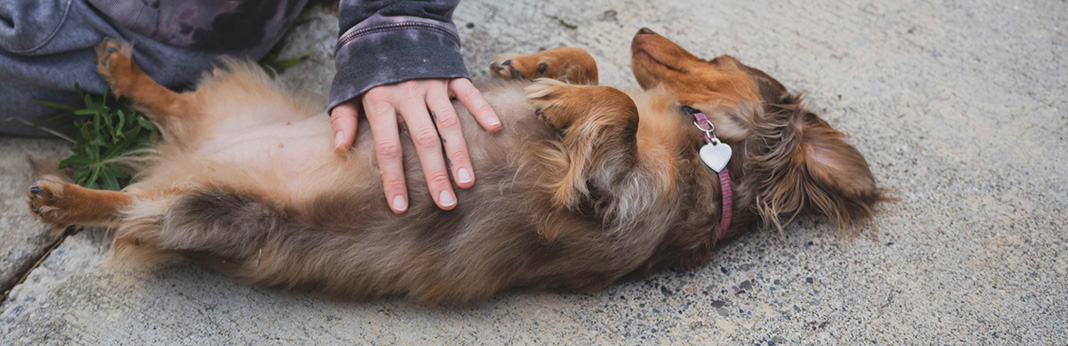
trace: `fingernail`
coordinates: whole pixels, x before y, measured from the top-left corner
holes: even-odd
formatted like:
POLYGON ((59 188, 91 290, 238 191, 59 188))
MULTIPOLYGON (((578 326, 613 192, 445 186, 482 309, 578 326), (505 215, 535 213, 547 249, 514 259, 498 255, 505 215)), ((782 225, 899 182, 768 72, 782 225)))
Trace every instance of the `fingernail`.
POLYGON ((457 173, 457 181, 461 183, 467 183, 472 181, 472 177, 471 174, 467 168, 460 168, 457 173))
POLYGON ((447 190, 443 190, 439 196, 439 203, 444 207, 448 207, 452 206, 456 204, 456 200, 451 192, 447 190))
POLYGON ((398 195, 393 198, 393 208, 398 211, 404 212, 408 207, 407 202, 403 195, 398 195))
POLYGON ((498 117, 494 116, 491 116, 488 120, 489 125, 492 126, 500 125, 500 121, 498 117))
POLYGON ((336 150, 340 149, 342 140, 343 140, 343 132, 339 131, 335 134, 335 150, 336 150))

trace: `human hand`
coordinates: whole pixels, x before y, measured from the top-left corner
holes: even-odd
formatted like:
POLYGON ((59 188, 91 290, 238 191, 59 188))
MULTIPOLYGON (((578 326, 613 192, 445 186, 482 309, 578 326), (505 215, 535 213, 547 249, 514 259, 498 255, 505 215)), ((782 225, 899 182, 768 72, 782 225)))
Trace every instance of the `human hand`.
POLYGON ((357 123, 357 102, 362 102, 371 129, 386 199, 392 210, 399 215, 408 209, 408 201, 398 125, 399 120, 406 124, 416 149, 429 190, 437 206, 445 211, 453 209, 457 202, 441 147, 443 143, 457 186, 466 189, 473 185, 475 178, 460 122, 450 100, 454 96, 470 111, 485 130, 496 131, 501 127, 499 118, 480 93, 467 78, 448 79, 420 79, 373 87, 361 97, 352 99, 336 106, 331 113, 331 122, 335 137, 335 150, 342 151, 350 149, 355 139, 357 123))

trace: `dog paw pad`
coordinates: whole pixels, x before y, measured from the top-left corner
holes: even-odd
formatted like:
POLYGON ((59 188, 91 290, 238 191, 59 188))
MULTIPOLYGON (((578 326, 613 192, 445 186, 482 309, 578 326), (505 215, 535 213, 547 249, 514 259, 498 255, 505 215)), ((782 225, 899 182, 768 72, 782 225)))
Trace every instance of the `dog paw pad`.
POLYGON ((63 193, 65 184, 54 177, 45 177, 27 189, 28 205, 35 218, 49 224, 62 225, 68 224, 63 220, 66 214, 65 209, 61 207, 63 193))

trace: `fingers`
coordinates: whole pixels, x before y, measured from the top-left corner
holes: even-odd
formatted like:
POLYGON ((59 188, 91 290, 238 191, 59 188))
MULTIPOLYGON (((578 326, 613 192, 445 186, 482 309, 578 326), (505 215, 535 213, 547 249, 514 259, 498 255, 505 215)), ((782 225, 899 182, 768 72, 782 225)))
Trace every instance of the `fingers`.
POLYGON ((447 158, 446 162, 458 186, 466 189, 473 185, 474 181, 473 169, 469 158, 467 145, 462 132, 462 128, 456 112, 444 89, 430 89, 428 93, 426 103, 431 112, 431 118, 434 120, 444 148, 444 152, 447 158))
POLYGON ((331 125, 334 135, 334 150, 338 152, 342 152, 351 148, 355 138, 358 120, 356 98, 335 106, 331 113, 331 125))
POLYGON ((426 107, 426 100, 420 100, 423 102, 405 102, 399 103, 399 112, 404 120, 416 150, 431 195, 438 207, 444 210, 450 210, 455 207, 456 201, 447 167, 442 152, 441 139, 433 121, 426 107))
POLYGON ((396 111, 389 101, 388 96, 372 90, 363 96, 363 103, 375 146, 375 151, 380 171, 385 196, 392 211, 398 214, 405 212, 408 207, 408 198, 406 189, 401 147, 400 143, 396 111))
POLYGON ((456 78, 450 80, 448 87, 450 95, 456 98, 469 110, 479 123, 485 130, 493 132, 498 131, 501 127, 500 119, 484 98, 479 90, 466 78, 456 78))
MULTIPOLYGON (((375 145, 375 150, 382 178, 385 196, 392 210, 398 214, 407 211, 409 201, 405 184, 405 175, 398 128, 398 121, 403 119, 415 148, 432 198, 440 209, 451 210, 456 206, 457 202, 449 172, 460 188, 468 188, 473 185, 475 178, 461 124, 449 98, 453 95, 470 111, 483 128, 489 131, 498 131, 501 126, 500 119, 476 88, 465 77, 449 80, 416 80, 375 87, 363 95, 362 100, 375 145)), ((354 141, 356 125, 356 105, 350 101, 335 107, 332 113, 332 126, 335 132, 335 150, 349 149, 354 141)))

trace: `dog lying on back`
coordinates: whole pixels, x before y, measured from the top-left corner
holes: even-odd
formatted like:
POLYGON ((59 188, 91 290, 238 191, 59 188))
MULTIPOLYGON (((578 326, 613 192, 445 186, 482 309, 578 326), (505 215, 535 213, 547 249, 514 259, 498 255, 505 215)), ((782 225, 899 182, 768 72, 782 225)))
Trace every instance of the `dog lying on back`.
MULTIPOLYGON (((355 150, 341 155, 332 151, 330 123, 316 103, 298 99, 252 64, 229 61, 201 81, 194 92, 175 93, 154 82, 132 62, 130 47, 106 40, 98 49, 98 68, 117 93, 141 108, 161 129, 164 141, 157 146, 158 160, 139 175, 137 182, 120 192, 91 190, 46 176, 29 189, 30 209, 48 224, 108 227, 114 230, 111 261, 148 265, 183 255, 251 284, 313 290, 350 299, 401 295, 420 302, 460 303, 485 298, 509 287, 582 291, 598 290, 627 275, 641 275, 670 266, 689 267, 705 263, 716 244, 747 231, 756 222, 780 227, 781 219, 807 210, 822 214, 844 229, 871 216, 881 194, 862 155, 775 79, 728 56, 703 61, 662 36, 642 28, 632 41, 632 69, 643 91, 624 92, 597 84, 596 64, 586 52, 571 47, 499 58, 490 68, 501 79, 479 87, 502 120, 500 133, 484 133, 461 105, 456 104, 479 182, 469 190, 456 189, 460 203, 453 211, 438 210, 427 191, 412 190, 409 212, 396 216, 384 203, 368 125, 361 125, 355 150), (732 195, 733 211, 728 227, 721 227, 725 203, 719 177, 698 155, 706 137, 685 106, 704 111, 717 139, 733 148, 725 169, 732 195)), ((409 186, 425 186, 417 157, 404 158, 409 186)))

